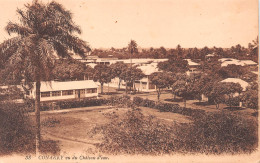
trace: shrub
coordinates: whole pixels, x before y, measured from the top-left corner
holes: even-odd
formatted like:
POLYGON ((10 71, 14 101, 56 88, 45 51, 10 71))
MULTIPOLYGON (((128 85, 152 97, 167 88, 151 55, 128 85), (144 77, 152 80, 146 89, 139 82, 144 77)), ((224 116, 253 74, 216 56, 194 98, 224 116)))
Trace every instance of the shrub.
MULTIPOLYGON (((6 155, 16 153, 20 154, 24 154, 35 153, 35 134, 34 125, 30 119, 29 115, 27 114, 28 110, 25 106, 26 105, 20 105, 13 103, 8 102, 10 103, 4 102, 6 103, 0 103, 0 155, 6 155)), ((50 141, 42 140, 41 147, 41 152, 46 153, 57 154, 60 150, 58 145, 56 141, 50 141)))
POLYGON ((24 110, 13 103, 1 103, 0 106, 0 129, 1 133, 0 138, 0 154, 8 154, 16 152, 19 153, 26 153, 34 151, 34 145, 35 141, 33 141, 35 136, 32 127, 31 123, 29 120, 28 115, 24 114, 24 110))
POLYGON ((233 153, 249 153, 256 150, 258 138, 257 133, 257 122, 245 118, 241 116, 235 115, 228 112, 223 111, 220 112, 205 114, 199 116, 193 117, 195 123, 191 124, 183 124, 176 126, 175 135, 176 135, 175 144, 176 148, 180 151, 193 152, 210 154, 233 153))
POLYGON ((120 107, 131 107, 133 106, 133 102, 130 100, 130 96, 112 96, 106 100, 108 101, 107 104, 108 105, 120 107))
POLYGON ((179 107, 181 106, 177 104, 168 103, 164 103, 160 102, 161 103, 156 103, 156 102, 151 100, 145 99, 139 97, 135 97, 133 100, 133 103, 137 106, 149 107, 152 108, 157 109, 164 112, 171 112, 180 114, 188 116, 199 116, 200 114, 204 114, 205 112, 204 110, 196 109, 187 108, 183 107, 179 107))
POLYGON ((112 154, 158 154, 169 153, 174 150, 173 133, 173 129, 161 123, 151 116, 146 117, 138 110, 134 109, 129 111, 123 115, 123 117, 114 116, 111 120, 110 125, 105 125, 95 128, 95 132, 100 131, 103 135, 103 142, 97 145, 102 152, 112 154))

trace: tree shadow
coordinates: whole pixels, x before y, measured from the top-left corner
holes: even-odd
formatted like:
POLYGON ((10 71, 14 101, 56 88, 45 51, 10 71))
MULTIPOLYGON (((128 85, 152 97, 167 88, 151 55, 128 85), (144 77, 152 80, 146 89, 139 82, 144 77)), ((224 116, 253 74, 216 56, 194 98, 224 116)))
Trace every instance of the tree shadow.
POLYGON ((114 95, 123 94, 121 92, 105 92, 101 95, 114 95))
POLYGON ((183 102, 183 99, 179 98, 173 99, 175 98, 171 99, 165 99, 165 101, 174 102, 183 102))
POLYGON ((207 101, 202 101, 200 102, 194 102, 193 104, 201 106, 204 106, 213 105, 207 101))
POLYGON ((237 106, 232 106, 230 107, 226 107, 222 108, 230 111, 235 111, 244 110, 245 108, 237 106))

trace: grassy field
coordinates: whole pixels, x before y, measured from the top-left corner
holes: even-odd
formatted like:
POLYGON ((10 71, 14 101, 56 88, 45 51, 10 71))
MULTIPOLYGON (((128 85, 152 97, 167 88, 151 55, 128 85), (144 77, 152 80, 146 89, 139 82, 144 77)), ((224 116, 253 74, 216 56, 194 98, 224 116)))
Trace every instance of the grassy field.
MULTIPOLYGON (((130 109, 128 108, 120 108, 122 109, 114 108, 104 108, 101 110, 96 107, 96 110, 87 110, 75 111, 51 114, 42 114, 41 118, 42 128, 42 134, 44 139, 58 140, 60 144, 61 153, 70 153, 70 151, 84 153, 96 153, 95 143, 100 143, 101 139, 100 135, 95 135, 91 134, 91 130, 97 126, 104 124, 109 125, 111 115, 115 114, 121 115, 130 109)), ((167 124, 175 122, 178 123, 186 123, 190 122, 190 118, 179 114, 172 113, 160 112, 155 109, 146 108, 142 107, 141 109, 142 113, 146 116, 152 115, 159 119, 164 123, 167 124)))
MULTIPOLYGON (((75 153, 90 154, 96 154, 99 152, 94 144, 102 142, 102 135, 98 134, 93 134, 93 129, 98 126, 103 125, 110 125, 111 121, 111 117, 115 115, 120 116, 127 112, 131 108, 122 108, 101 106, 99 107, 91 107, 83 108, 79 110, 75 109, 71 109, 70 111, 61 111, 63 112, 56 111, 42 112, 41 118, 42 128, 42 135, 45 140, 54 140, 59 142, 60 150, 61 154, 75 153)), ((176 124, 188 124, 192 122, 192 117, 186 116, 180 114, 168 112, 161 112, 155 109, 143 107, 140 107, 142 114, 147 117, 149 116, 153 116, 162 123, 167 125, 176 124)), ((195 109, 200 109, 205 110, 210 113, 211 112, 219 112, 227 105, 220 105, 220 109, 216 109, 214 105, 199 105, 195 103, 199 100, 187 100, 187 107, 195 109)), ((257 120, 257 116, 254 115, 255 111, 251 109, 245 108, 241 110, 231 111, 232 113, 242 115, 248 119, 257 120)), ((137 96, 148 99, 157 101, 157 96, 156 92, 152 92, 148 93, 140 93, 133 95, 129 95, 132 97, 137 96)), ((184 106, 182 99, 178 102, 172 102, 166 99, 173 99, 172 95, 168 92, 163 92, 160 100, 163 102, 175 103, 184 106)), ((124 94, 124 91, 116 92, 115 88, 109 88, 109 90, 112 94, 117 95, 124 94)), ((112 95, 103 95, 99 98, 105 98, 112 95)), ((107 92, 107 87, 104 87, 104 92, 107 92)))

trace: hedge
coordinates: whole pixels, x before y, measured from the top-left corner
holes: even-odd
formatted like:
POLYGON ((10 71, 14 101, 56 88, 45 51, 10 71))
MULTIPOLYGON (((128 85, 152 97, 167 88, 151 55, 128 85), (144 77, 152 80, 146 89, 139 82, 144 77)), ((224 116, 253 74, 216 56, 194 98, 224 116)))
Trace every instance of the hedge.
POLYGON ((140 97, 134 97, 133 102, 136 106, 140 106, 152 108, 157 109, 164 112, 169 112, 176 113, 188 116, 194 116, 202 114, 206 113, 205 112, 204 110, 195 109, 182 107, 181 106, 177 104, 165 103, 159 102, 161 103, 155 103, 157 102, 148 99, 144 99, 140 97))

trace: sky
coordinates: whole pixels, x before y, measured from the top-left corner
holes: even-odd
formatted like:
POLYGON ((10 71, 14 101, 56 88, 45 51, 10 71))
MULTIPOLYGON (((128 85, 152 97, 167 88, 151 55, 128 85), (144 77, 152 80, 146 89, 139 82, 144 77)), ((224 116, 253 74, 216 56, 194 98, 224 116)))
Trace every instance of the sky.
MULTIPOLYGON (((248 43, 257 37, 258 33, 258 0, 56 0, 73 13, 73 21, 82 28, 82 33, 79 37, 88 42, 91 48, 122 48, 127 46, 131 39, 135 40, 139 47, 146 48, 152 47, 157 48, 163 46, 166 48, 174 48, 179 44, 185 48, 189 48, 194 47, 201 48, 205 46, 211 47, 215 46, 224 48, 239 44, 243 46, 247 47, 248 43)), ((0 0, 0 4, 1 8, 0 13, 0 42, 10 37, 4 29, 8 21, 18 21, 16 11, 17 8, 23 8, 25 3, 32 2, 28 0, 0 0)), ((50 2, 50 0, 41 0, 44 2, 50 2)))

